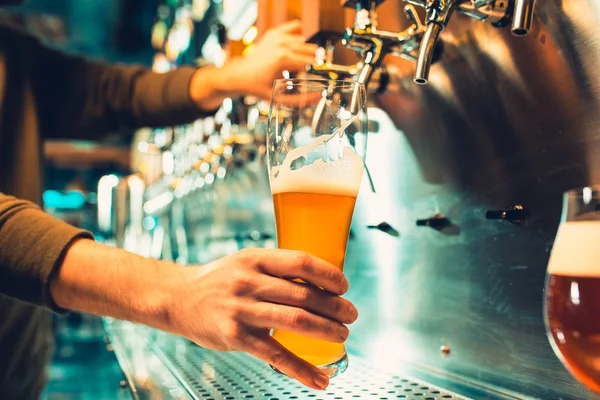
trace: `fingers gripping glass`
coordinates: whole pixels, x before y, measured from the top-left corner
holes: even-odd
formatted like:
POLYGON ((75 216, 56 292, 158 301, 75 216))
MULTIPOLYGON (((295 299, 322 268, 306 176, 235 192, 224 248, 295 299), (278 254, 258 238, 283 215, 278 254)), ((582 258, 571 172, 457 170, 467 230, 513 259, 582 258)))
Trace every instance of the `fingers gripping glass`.
MULTIPOLYGON (((349 232, 356 199, 363 175, 367 132, 366 93, 363 85, 355 82, 310 80, 282 80, 275 81, 269 115, 267 148, 270 182, 275 211, 278 247, 284 249, 301 250, 323 259, 343 270, 349 232)), ((294 354, 318 367, 330 377, 340 374, 347 368, 348 360, 344 344, 330 342, 280 330, 274 330, 272 336, 294 354)))

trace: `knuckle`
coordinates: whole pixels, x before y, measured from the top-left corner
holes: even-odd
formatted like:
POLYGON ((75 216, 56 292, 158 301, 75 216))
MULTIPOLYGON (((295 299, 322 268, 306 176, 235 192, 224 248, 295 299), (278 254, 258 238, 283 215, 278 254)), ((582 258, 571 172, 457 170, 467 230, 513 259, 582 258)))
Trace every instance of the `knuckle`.
POLYGON ((312 269, 312 264, 311 262, 312 258, 309 253, 302 251, 297 251, 296 254, 296 264, 300 267, 306 270, 308 270, 312 269))
POLYGON ((330 268, 327 274, 329 279, 337 284, 341 284, 344 279, 344 277, 340 270, 339 270, 335 268, 330 268))
POLYGON ((255 250, 246 248, 241 250, 236 253, 237 257, 242 263, 247 264, 252 264, 256 262, 258 257, 256 252, 255 250))
POLYGON ((308 324, 309 319, 306 313, 302 311, 298 310, 299 311, 293 311, 288 314, 286 318, 287 322, 287 325, 294 328, 302 327, 308 324))
POLYGON ((238 344, 242 342, 243 338, 243 330, 239 323, 233 322, 228 323, 223 329, 223 334, 227 339, 229 343, 233 343, 237 347, 238 344))
POLYGON ((230 320, 234 321, 238 321, 242 319, 244 316, 244 309, 238 304, 233 304, 230 308, 229 317, 230 315, 230 320))
POLYGON ((328 321, 325 325, 325 331, 329 334, 333 336, 336 336, 339 331, 339 326, 337 323, 330 321, 328 321))
POLYGON ((309 303, 310 303, 312 297, 310 289, 304 285, 298 285, 296 296, 297 300, 302 304, 305 305, 309 303))
POLYGON ((248 294, 254 291, 255 287, 255 283, 251 277, 244 274, 240 274, 239 276, 235 277, 231 284, 232 293, 236 296, 243 296, 248 294))
POLYGON ((342 299, 338 298, 337 297, 334 301, 334 311, 335 315, 339 315, 348 310, 350 308, 348 307, 347 307, 342 299))
POLYGON ((326 329, 326 333, 329 338, 334 342, 339 343, 343 343, 347 339, 349 334, 349 330, 343 325, 335 323, 329 323, 326 329))
POLYGON ((286 358, 286 354, 282 352, 277 352, 270 355, 270 363, 273 365, 281 365, 285 363, 286 358))

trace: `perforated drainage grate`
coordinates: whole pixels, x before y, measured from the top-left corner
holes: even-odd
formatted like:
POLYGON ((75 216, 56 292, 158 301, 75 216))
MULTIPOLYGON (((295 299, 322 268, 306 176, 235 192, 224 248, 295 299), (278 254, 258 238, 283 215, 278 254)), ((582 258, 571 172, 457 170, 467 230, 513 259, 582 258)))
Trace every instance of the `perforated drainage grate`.
POLYGON ((177 376, 193 397, 200 400, 349 400, 359 399, 380 400, 412 399, 423 400, 460 399, 464 398, 424 382, 405 378, 401 376, 385 374, 363 365, 354 357, 350 359, 351 364, 348 370, 341 376, 334 379, 326 391, 317 391, 309 389, 288 378, 276 374, 269 367, 259 360, 241 353, 222 353, 206 350, 190 344, 182 348, 182 343, 176 345, 171 341, 155 345, 165 362, 177 376))

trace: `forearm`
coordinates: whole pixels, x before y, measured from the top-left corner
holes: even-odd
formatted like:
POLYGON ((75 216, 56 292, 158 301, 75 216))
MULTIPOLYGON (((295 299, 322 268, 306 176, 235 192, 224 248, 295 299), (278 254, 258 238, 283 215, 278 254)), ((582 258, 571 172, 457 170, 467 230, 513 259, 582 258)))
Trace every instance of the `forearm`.
POLYGON ((73 243, 68 250, 62 264, 57 270, 50 283, 50 293, 55 303, 62 308, 137 322, 165 329, 169 328, 170 292, 169 287, 179 276, 180 266, 141 257, 123 250, 100 244, 90 240, 82 239, 73 243))

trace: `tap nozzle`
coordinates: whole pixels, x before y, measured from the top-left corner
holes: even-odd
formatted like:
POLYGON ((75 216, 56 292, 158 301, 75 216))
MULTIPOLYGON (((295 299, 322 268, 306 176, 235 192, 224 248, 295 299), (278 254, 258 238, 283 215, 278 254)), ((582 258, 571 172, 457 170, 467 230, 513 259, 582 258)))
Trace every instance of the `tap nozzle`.
POLYGON ((416 65, 414 80, 415 83, 422 85, 426 84, 428 82, 431 65, 441 56, 442 43, 439 39, 439 37, 444 28, 441 23, 434 22, 429 24, 422 40, 416 65))
POLYGON ((535 6, 535 0, 516 0, 514 7, 514 13, 511 31, 515 36, 523 36, 527 35, 531 28, 535 6))
POLYGON ((410 3, 421 6, 425 6, 427 14, 427 29, 421 41, 418 56, 416 60, 417 64, 414 78, 414 82, 422 85, 428 83, 429 74, 432 63, 441 56, 442 45, 441 44, 440 36, 450 19, 454 11, 460 3, 461 0, 430 0, 426 2, 422 0, 406 0, 410 3))
MULTIPOLYGON (((441 54, 441 49, 438 44, 441 44, 440 35, 447 25, 454 11, 456 11, 480 21, 485 21, 499 27, 507 24, 510 19, 512 2, 504 0, 405 0, 409 3, 426 8, 427 15, 427 28, 420 45, 414 80, 417 84, 427 84, 431 65, 441 54)), ((525 35, 530 28, 535 0, 516 0, 513 22, 513 34, 518 35, 525 35)))

